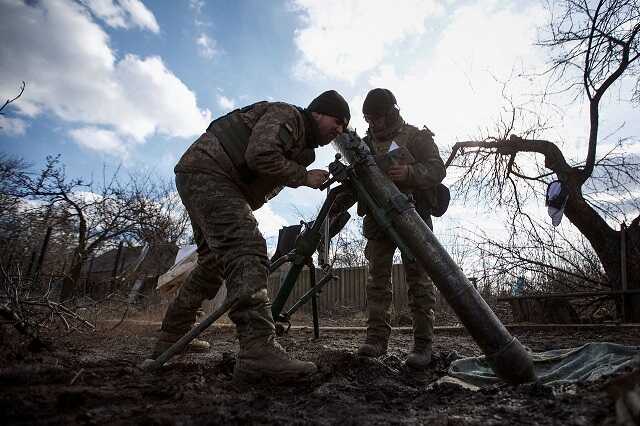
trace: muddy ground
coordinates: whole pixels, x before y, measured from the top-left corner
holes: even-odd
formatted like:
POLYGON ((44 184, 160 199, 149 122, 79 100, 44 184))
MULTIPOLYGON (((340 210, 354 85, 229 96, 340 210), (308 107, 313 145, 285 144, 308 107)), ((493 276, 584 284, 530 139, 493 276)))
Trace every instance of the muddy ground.
MULTIPOLYGON (((102 323, 94 333, 48 333, 51 349, 36 349, 9 324, 0 324, 0 414, 2 424, 180 424, 189 425, 222 424, 413 424, 454 425, 570 425, 615 424, 614 402, 606 393, 610 378, 553 389, 539 385, 494 385, 477 392, 463 389, 451 384, 433 385, 444 375, 450 362, 459 357, 480 355, 479 348, 465 332, 438 331, 434 343, 434 355, 430 370, 422 374, 408 371, 401 366, 411 344, 410 334, 393 332, 389 355, 375 361, 357 357, 355 351, 363 337, 362 332, 323 332, 316 341, 309 330, 293 329, 279 340, 287 350, 299 358, 316 362, 321 370, 310 380, 302 384, 238 386, 231 379, 237 345, 230 327, 213 327, 204 336, 215 348, 208 354, 184 354, 157 373, 145 373, 136 368, 151 348, 158 325, 126 321, 113 330, 113 323, 102 323)), ((555 328, 542 331, 516 330, 512 333, 534 351, 574 347, 593 341, 606 341, 634 345, 640 344, 638 329, 585 329, 575 330, 555 328)))

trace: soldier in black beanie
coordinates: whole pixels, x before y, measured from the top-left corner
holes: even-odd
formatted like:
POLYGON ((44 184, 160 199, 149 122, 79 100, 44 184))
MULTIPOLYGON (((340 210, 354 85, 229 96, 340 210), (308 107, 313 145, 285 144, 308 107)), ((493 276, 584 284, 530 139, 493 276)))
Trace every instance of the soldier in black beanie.
POLYGON ((344 125, 345 129, 350 120, 350 110, 347 102, 339 93, 334 90, 330 90, 322 93, 311 102, 307 108, 308 111, 328 115, 340 119, 344 125))
MULTIPOLYGON (((314 160, 314 148, 327 144, 346 129, 350 116, 348 104, 336 91, 327 91, 315 98, 306 109, 282 102, 259 102, 233 111, 213 121, 202 136, 191 145, 175 167, 177 190, 191 220, 198 256, 197 264, 167 310, 152 357, 155 358, 165 351, 193 326, 201 301, 215 297, 224 280, 228 298, 237 298, 238 302, 228 313, 235 325, 239 342, 239 351, 234 370, 234 380, 243 382, 284 381, 307 377, 317 371, 315 363, 291 358, 275 339, 275 327, 267 291, 268 260, 266 244, 253 213, 285 186, 319 188, 330 175, 325 169, 306 169, 314 160)), ((189 347, 193 350, 208 350, 210 345, 206 341, 194 340, 189 347)))

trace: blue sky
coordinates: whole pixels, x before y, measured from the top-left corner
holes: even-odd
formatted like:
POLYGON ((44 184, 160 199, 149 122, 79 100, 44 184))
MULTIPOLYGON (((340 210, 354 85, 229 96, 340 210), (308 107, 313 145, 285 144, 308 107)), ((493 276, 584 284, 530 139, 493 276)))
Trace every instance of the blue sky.
MULTIPOLYGON (((534 45, 549 15, 543 4, 534 1, 376 0, 296 0, 198 1, 80 0, 36 1, 0 0, 0 99, 14 97, 22 80, 27 82, 26 91, 0 121, 0 150, 24 158, 38 167, 49 154, 61 154, 70 176, 86 177, 101 171, 103 164, 113 167, 121 164, 125 170, 149 169, 168 177, 179 156, 215 117, 258 100, 277 100, 305 106, 314 96, 327 89, 339 90, 351 105, 354 127, 362 133, 366 128, 360 112, 367 91, 375 87, 387 87, 395 92, 403 115, 411 124, 429 126, 436 134, 436 141, 444 153, 456 140, 466 140, 492 128, 505 106, 503 83, 514 102, 540 112, 552 124, 544 136, 561 144, 568 155, 584 159, 588 125, 585 102, 560 97, 553 99, 556 109, 531 101, 530 94, 540 92, 547 82, 543 77, 531 77, 545 69, 549 53, 534 45)), ((257 214, 264 233, 273 235, 281 225, 298 221, 298 211, 310 218, 323 196, 318 190, 286 190, 257 214)), ((611 139, 638 135, 637 110, 624 101, 627 85, 623 81, 605 101, 601 133, 626 125, 611 139)), ((447 215, 450 224, 469 219, 471 207, 455 204, 447 215)), ((488 229, 501 227, 495 212, 472 211, 488 229)), ((325 167, 335 154, 327 146, 319 154, 315 167, 325 167)), ((637 152, 637 138, 628 141, 630 150, 637 152)))

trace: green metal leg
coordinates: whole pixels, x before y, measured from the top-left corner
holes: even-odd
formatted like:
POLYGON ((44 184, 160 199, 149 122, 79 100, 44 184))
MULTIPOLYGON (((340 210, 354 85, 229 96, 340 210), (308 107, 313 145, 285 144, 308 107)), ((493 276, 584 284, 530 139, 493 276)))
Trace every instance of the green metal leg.
POLYGON ((291 267, 286 276, 285 280, 272 303, 272 316, 275 321, 280 321, 285 320, 281 317, 281 313, 292 290, 305 264, 298 264, 294 263, 291 267))
MULTIPOLYGON (((315 291, 312 296, 312 312, 313 320, 314 336, 317 340, 319 337, 319 320, 317 300, 317 294, 315 291)), ((312 290, 316 285, 316 274, 315 267, 312 265, 310 269, 311 283, 312 290)))

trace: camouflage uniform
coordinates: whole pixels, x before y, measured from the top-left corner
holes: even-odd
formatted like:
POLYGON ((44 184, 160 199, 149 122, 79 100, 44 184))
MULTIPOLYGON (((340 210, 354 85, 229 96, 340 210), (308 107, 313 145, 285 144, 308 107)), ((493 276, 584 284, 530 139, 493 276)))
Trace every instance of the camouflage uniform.
MULTIPOLYGON (((392 299, 391 271, 396 245, 377 224, 371 215, 365 215, 362 232, 367 239, 365 255, 369 263, 369 274, 367 282, 367 298, 368 316, 367 339, 360 351, 362 355, 377 356, 386 352, 391 328, 390 323, 390 310, 392 299)), ((418 211, 428 226, 432 228, 432 224, 429 207, 434 201, 435 193, 434 188, 441 182, 445 175, 445 168, 437 147, 433 140, 433 133, 426 128, 422 130, 405 123, 399 116, 399 122, 384 139, 378 140, 370 132, 364 139, 376 154, 387 153, 392 142, 408 149, 417 161, 409 167, 409 173, 406 181, 397 184, 400 190, 413 196, 418 211)), ((435 297, 433 283, 425 271, 416 262, 410 262, 402 256, 408 284, 409 307, 412 313, 414 341, 414 352, 426 353, 430 354, 433 331, 435 297)))
MULTIPOLYGON (((316 145, 317 129, 310 113, 284 103, 261 102, 234 112, 250 133, 244 156, 247 165, 256 175, 248 179, 231 160, 214 130, 214 122, 201 137, 192 144, 175 167, 177 189, 190 217, 198 250, 198 260, 186 283, 168 309, 161 330, 169 336, 182 335, 190 329, 203 300, 214 297, 224 278, 228 292, 228 298, 239 297, 242 302, 228 314, 236 326, 240 347, 236 371, 244 365, 249 370, 254 369, 253 358, 262 356, 265 351, 286 359, 286 354, 274 340, 275 332, 267 290, 268 262, 266 244, 252 212, 278 193, 283 186, 298 187, 305 183, 307 166, 313 161, 313 149, 316 145), (260 349, 261 356, 251 351, 260 349)), ((314 364, 288 360, 306 365, 306 370, 315 370, 314 364)))

